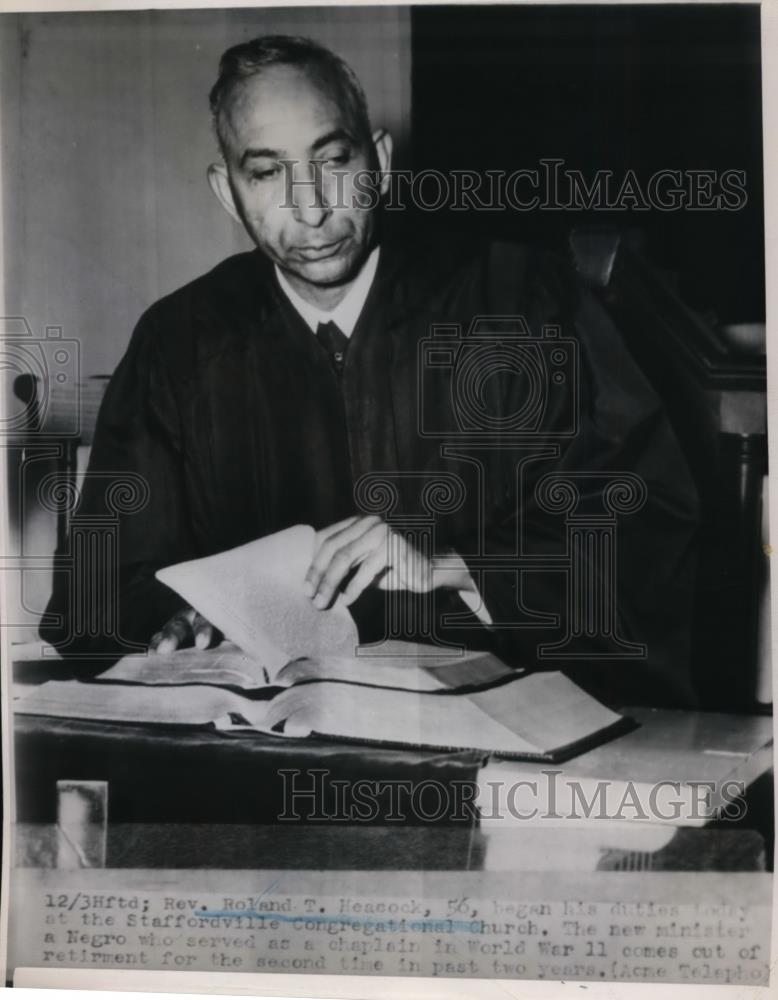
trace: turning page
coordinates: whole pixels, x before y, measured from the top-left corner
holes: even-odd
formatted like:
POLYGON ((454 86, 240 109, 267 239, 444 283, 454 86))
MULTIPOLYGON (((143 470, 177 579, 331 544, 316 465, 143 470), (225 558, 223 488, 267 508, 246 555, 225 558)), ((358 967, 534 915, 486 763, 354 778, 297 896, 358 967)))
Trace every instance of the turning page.
POLYGON ((351 656, 359 643, 356 625, 341 597, 329 609, 317 610, 303 591, 303 583, 314 552, 315 532, 311 526, 299 525, 212 556, 179 564, 158 571, 157 578, 178 593, 226 636, 273 674, 290 660, 301 656, 332 655, 351 656))

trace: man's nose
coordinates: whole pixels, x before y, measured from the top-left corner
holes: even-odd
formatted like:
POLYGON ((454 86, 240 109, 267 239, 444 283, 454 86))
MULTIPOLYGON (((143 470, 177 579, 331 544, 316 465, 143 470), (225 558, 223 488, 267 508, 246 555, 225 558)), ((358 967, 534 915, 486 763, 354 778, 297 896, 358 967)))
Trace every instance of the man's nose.
POLYGON ((320 227, 332 211, 323 191, 321 163, 312 162, 307 164, 298 164, 293 168, 292 195, 293 212, 296 221, 314 228, 320 227))

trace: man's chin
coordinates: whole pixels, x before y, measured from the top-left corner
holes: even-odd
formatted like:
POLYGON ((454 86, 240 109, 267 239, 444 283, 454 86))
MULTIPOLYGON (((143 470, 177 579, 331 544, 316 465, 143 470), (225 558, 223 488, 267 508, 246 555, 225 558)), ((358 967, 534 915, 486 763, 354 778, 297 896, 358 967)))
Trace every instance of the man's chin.
POLYGON ((358 272, 362 261, 351 254, 340 254, 336 256, 314 261, 295 261, 293 265, 286 264, 285 270, 289 271, 302 280, 321 287, 331 287, 346 283, 354 278, 358 272))

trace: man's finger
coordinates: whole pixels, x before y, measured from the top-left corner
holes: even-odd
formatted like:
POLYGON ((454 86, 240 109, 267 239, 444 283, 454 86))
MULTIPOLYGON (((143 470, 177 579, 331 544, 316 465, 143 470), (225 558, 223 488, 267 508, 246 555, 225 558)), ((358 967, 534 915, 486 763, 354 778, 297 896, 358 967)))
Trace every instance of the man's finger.
POLYGON ((339 552, 362 537, 373 528, 382 523, 378 517, 368 516, 349 520, 342 523, 346 526, 332 533, 321 542, 314 556, 305 578, 304 591, 307 596, 315 597, 320 588, 322 579, 339 552))
POLYGON ((326 568, 336 551, 360 536, 379 520, 374 517, 363 517, 359 516, 347 519, 326 529, 317 536, 317 543, 306 579, 311 579, 312 574, 317 572, 321 573, 326 568))
POLYGON ((157 652, 162 654, 173 652, 181 646, 188 644, 192 639, 192 624, 184 614, 180 614, 171 619, 162 630, 162 637, 157 646, 157 652))
POLYGON ((335 593, 350 572, 375 551, 379 552, 382 558, 385 558, 387 529, 385 524, 379 520, 353 540, 339 548, 334 554, 319 581, 314 598, 314 605, 321 609, 328 607, 335 593))
POLYGON ((220 641, 221 633, 206 619, 201 614, 197 613, 194 617, 193 623, 194 645, 199 649, 208 649, 215 645, 220 641))
POLYGON ((318 580, 314 579, 316 586, 313 598, 314 604, 320 609, 328 606, 337 590, 350 573, 376 548, 385 532, 385 527, 380 520, 371 519, 370 523, 363 520, 352 529, 337 536, 337 548, 330 547, 324 550, 325 565, 318 569, 318 580))
POLYGON ((344 602, 349 605, 355 601, 380 573, 384 572, 387 568, 387 564, 385 547, 378 548, 363 561, 343 592, 344 602))
POLYGON ((409 553, 408 546, 404 538, 396 532, 393 532, 387 544, 387 571, 378 582, 379 589, 383 590, 414 589, 408 584, 409 572, 409 553))
POLYGON ((388 546, 387 573, 376 583, 380 590, 406 590, 417 593, 424 593, 433 589, 432 565, 429 559, 421 554, 407 538, 397 532, 393 532, 388 546))
POLYGON ((351 515, 351 516, 326 527, 317 532, 315 542, 317 551, 323 541, 327 539, 331 536, 346 528, 362 518, 362 515, 351 515))
POLYGON ((194 644, 196 648, 203 650, 208 649, 212 641, 212 626, 206 623, 199 628, 194 630, 194 644))

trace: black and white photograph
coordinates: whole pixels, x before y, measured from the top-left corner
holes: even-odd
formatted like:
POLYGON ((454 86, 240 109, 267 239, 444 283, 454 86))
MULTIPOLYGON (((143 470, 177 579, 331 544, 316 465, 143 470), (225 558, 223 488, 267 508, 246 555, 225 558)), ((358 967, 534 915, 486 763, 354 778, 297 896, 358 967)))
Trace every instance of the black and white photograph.
POLYGON ((280 4, 3 4, 0 8, 0 186, 2 201, 0 636, 2 640, 3 852, 1 933, 7 986, 242 992, 396 997, 405 982, 439 997, 469 982, 485 997, 505 986, 610 989, 646 984, 681 989, 770 987, 774 806, 768 435, 766 228, 766 8, 757 3, 280 4))

